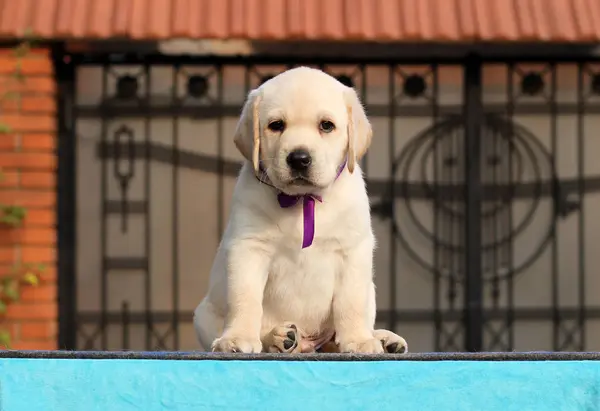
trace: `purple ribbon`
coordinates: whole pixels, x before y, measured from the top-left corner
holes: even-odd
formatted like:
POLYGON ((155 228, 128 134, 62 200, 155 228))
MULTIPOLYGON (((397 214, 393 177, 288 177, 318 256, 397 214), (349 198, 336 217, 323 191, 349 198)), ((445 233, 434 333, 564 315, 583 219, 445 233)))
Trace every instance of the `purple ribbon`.
POLYGON ((288 195, 284 193, 279 193, 277 197, 280 207, 285 208, 291 207, 297 204, 302 196, 303 200, 303 238, 302 247, 303 249, 309 247, 312 243, 314 239, 315 229, 315 199, 322 203, 322 198, 313 194, 299 195, 288 195))
MULTIPOLYGON (((295 206, 302 197, 303 201, 303 236, 302 249, 309 247, 313 243, 315 232, 315 200, 322 202, 322 197, 313 194, 297 195, 290 195, 280 192, 276 197, 281 208, 287 208, 295 206)), ((336 179, 340 176, 348 161, 346 159, 339 167, 336 179)), ((273 187, 272 185, 260 179, 259 181, 273 187)))

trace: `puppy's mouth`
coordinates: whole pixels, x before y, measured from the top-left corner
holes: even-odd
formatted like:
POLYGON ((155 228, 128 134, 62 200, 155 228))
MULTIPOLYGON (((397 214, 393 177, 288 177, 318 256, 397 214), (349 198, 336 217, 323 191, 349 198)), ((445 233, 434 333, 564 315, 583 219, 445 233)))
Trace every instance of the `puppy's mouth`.
POLYGON ((300 176, 296 177, 294 177, 291 181, 290 179, 289 185, 293 185, 303 187, 316 187, 316 185, 310 180, 304 177, 300 176))
POLYGON ((289 188, 296 188, 304 192, 309 192, 323 189, 324 187, 320 184, 317 183, 313 180, 305 176, 299 175, 291 176, 292 177, 286 181, 285 185, 289 188))

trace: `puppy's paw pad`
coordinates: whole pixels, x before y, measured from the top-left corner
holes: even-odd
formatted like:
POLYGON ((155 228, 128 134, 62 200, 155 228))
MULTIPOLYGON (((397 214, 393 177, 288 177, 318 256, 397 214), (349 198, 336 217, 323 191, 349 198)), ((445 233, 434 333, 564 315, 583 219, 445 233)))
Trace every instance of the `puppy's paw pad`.
POLYGON ((300 343, 301 338, 296 325, 287 323, 282 326, 273 328, 268 339, 269 343, 267 347, 267 351, 273 353, 291 353, 299 351, 300 343))
POLYGON ((262 351, 262 343, 258 340, 251 339, 240 337, 221 337, 214 341, 211 348, 213 352, 236 353, 258 353, 262 351))
POLYGON ((403 354, 408 352, 408 344, 404 338, 390 331, 384 329, 374 330, 374 337, 380 340, 381 345, 386 353, 399 354, 403 354))
POLYGON ((404 354, 408 352, 408 346, 405 340, 400 337, 400 340, 390 340, 386 341, 382 340, 382 345, 385 351, 385 352, 395 354, 404 354))

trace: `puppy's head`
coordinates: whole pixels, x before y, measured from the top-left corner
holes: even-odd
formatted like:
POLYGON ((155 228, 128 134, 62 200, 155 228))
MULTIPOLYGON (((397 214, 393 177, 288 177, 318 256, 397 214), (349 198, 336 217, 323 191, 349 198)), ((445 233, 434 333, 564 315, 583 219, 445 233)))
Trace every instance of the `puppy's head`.
POLYGON ((336 178, 340 166, 346 158, 348 170, 353 173, 356 161, 364 155, 371 141, 372 130, 356 92, 322 71, 304 67, 299 67, 282 73, 250 92, 245 104, 235 134, 235 144, 246 159, 252 162, 258 174, 260 165, 272 183, 281 190, 289 194, 304 194, 328 187, 336 178))

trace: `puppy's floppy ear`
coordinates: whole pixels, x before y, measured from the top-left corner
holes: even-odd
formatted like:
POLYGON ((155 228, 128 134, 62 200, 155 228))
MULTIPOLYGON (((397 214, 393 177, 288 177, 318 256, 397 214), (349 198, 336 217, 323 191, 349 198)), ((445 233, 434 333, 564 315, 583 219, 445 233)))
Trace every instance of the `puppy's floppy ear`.
POLYGON ((260 151, 260 124, 259 111, 261 96, 259 89, 255 89, 250 92, 243 107, 242 112, 235 131, 234 138, 234 142, 236 146, 241 153, 247 160, 252 162, 255 172, 259 171, 260 151))
POLYGON ((364 109, 354 89, 347 87, 344 93, 344 99, 346 104, 348 117, 348 127, 347 131, 348 137, 347 161, 348 171, 353 172, 355 167, 356 161, 363 157, 370 145, 372 137, 372 127, 367 117, 364 109))

